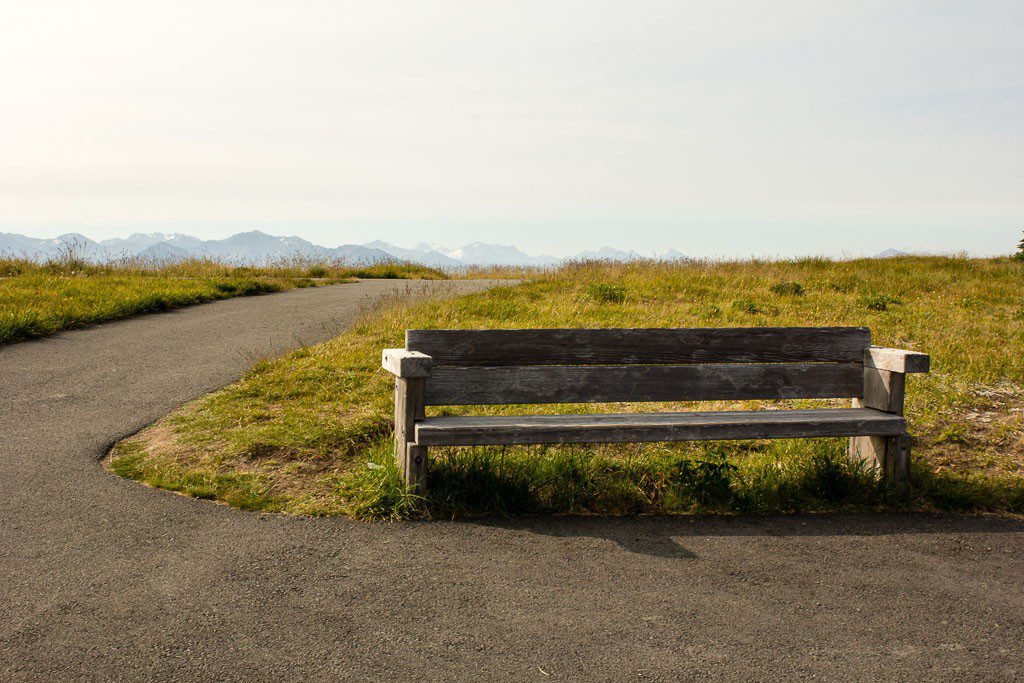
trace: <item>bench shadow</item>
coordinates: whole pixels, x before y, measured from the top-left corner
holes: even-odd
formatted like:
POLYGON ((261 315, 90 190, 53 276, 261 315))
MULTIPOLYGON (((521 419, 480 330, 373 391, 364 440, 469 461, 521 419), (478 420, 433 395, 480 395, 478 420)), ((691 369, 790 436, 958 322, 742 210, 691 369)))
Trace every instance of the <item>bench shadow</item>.
POLYGON ((823 513, 763 516, 608 517, 598 516, 572 516, 493 518, 460 521, 464 523, 561 538, 592 538, 611 542, 628 552, 649 556, 674 559, 697 559, 698 555, 686 547, 686 538, 747 536, 751 537, 880 536, 915 534, 955 534, 1024 533, 1024 519, 986 515, 950 515, 915 513, 823 513))

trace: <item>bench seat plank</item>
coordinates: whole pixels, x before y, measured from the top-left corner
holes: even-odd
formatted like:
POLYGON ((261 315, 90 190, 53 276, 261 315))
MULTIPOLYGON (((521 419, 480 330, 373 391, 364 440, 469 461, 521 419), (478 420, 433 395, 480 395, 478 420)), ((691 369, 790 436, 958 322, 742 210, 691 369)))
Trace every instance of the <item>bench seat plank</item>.
POLYGON ((899 416, 868 408, 768 411, 724 411, 669 413, 498 416, 464 416, 427 418, 416 423, 416 443, 421 446, 586 443, 657 442, 704 440, 900 435, 906 432, 906 421, 899 416))
POLYGON ((780 364, 653 365, 587 366, 454 367, 435 368, 427 384, 426 405, 466 405, 640 402, 822 398, 846 398, 861 397, 863 389, 863 365, 858 363, 830 364, 780 364))
POLYGON ((555 365, 758 363, 790 362, 863 363, 864 350, 871 344, 870 329, 862 327, 764 327, 760 328, 547 329, 449 330, 406 330, 406 348, 432 357, 434 367, 555 365))

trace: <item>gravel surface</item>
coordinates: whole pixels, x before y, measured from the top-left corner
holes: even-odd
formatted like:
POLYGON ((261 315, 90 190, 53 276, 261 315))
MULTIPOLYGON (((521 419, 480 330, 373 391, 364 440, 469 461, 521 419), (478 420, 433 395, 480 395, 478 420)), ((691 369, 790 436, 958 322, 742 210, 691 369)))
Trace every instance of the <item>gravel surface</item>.
POLYGON ((251 514, 145 487, 107 474, 97 463, 110 445, 182 404, 238 377, 257 358, 333 336, 372 298, 412 287, 469 290, 489 283, 365 282, 219 302, 110 324, 0 348, 0 680, 286 681, 291 680, 513 680, 675 681, 685 679, 1021 680, 1024 676, 1024 522, 988 517, 865 515, 711 518, 556 518, 392 524, 251 514))

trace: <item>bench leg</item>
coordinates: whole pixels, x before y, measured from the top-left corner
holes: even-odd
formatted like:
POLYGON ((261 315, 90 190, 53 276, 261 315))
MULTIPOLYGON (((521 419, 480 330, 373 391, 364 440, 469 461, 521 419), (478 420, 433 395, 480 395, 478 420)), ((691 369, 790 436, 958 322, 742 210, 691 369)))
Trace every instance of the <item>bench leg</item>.
MULTIPOLYGON (((901 483, 909 480, 909 435, 902 435, 884 437, 872 436, 851 437, 848 454, 850 461, 856 463, 863 463, 879 474, 885 483, 901 483)), ((906 374, 865 367, 863 398, 854 398, 852 404, 854 408, 867 407, 902 416, 904 411, 905 381, 906 374)))
POLYGON ((404 482, 416 493, 422 493, 425 483, 427 466, 428 448, 424 446, 419 446, 412 444, 408 444, 406 449, 405 462, 402 468, 404 482))
POLYGON ((397 378, 395 390, 395 419, 394 452, 400 476, 405 483, 417 491, 422 487, 425 476, 427 448, 415 445, 415 422, 425 416, 425 378, 397 378))
POLYGON ((880 475, 883 481, 887 483, 902 483, 909 480, 909 466, 910 456, 909 435, 903 435, 883 437, 875 436, 851 437, 849 451, 849 460, 856 464, 863 464, 880 475))

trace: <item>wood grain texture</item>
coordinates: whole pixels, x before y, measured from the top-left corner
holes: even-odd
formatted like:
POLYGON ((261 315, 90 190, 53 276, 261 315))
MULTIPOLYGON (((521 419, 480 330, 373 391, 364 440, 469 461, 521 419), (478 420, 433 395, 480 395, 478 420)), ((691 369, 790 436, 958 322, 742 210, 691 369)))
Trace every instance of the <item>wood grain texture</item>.
POLYGON ((902 373, 890 371, 869 367, 865 367, 863 373, 863 390, 860 396, 854 399, 852 407, 867 407, 892 413, 902 415, 904 410, 906 375, 902 373))
POLYGON ((396 378, 395 395, 395 419, 394 452, 399 472, 404 482, 415 488, 420 485, 426 470, 426 450, 415 446, 415 427, 417 420, 422 420, 425 415, 425 378, 396 378))
POLYGON ((406 330, 406 345, 409 350, 421 352, 432 357, 434 366, 608 365, 619 364, 672 364, 814 362, 863 363, 865 349, 870 345, 870 329, 861 327, 766 328, 545 329, 499 330, 406 330))
POLYGON ((852 463, 867 468, 888 483, 899 483, 909 481, 910 449, 909 434, 890 436, 851 436, 849 454, 849 458, 852 463))
POLYGON ((869 347, 865 352, 865 365, 883 370, 905 373, 926 373, 930 371, 930 357, 923 353, 898 349, 878 347, 869 347))
POLYGON ((408 378, 419 377, 429 377, 431 368, 431 358, 424 354, 404 349, 383 349, 382 354, 382 368, 398 377, 408 378))
MULTIPOLYGON (((848 455, 851 462, 867 467, 889 482, 903 482, 909 479, 910 444, 908 438, 885 437, 874 435, 858 435, 850 439, 848 455)), ((864 394, 852 402, 853 408, 870 408, 899 416, 903 416, 904 408, 906 373, 864 366, 864 394)))
POLYGON ((853 363, 840 364, 756 364, 593 366, 447 367, 435 368, 427 384, 427 405, 458 405, 625 402, 693 400, 692 401, 803 398, 845 398, 860 396, 863 388, 863 365, 853 363))
POLYGON ((416 443, 425 446, 451 445, 456 446, 515 444, 603 443, 772 438, 800 438, 860 435, 898 435, 906 432, 905 420, 899 416, 865 408, 780 411, 727 411, 705 412, 584 415, 479 416, 426 418, 416 424, 416 443))

